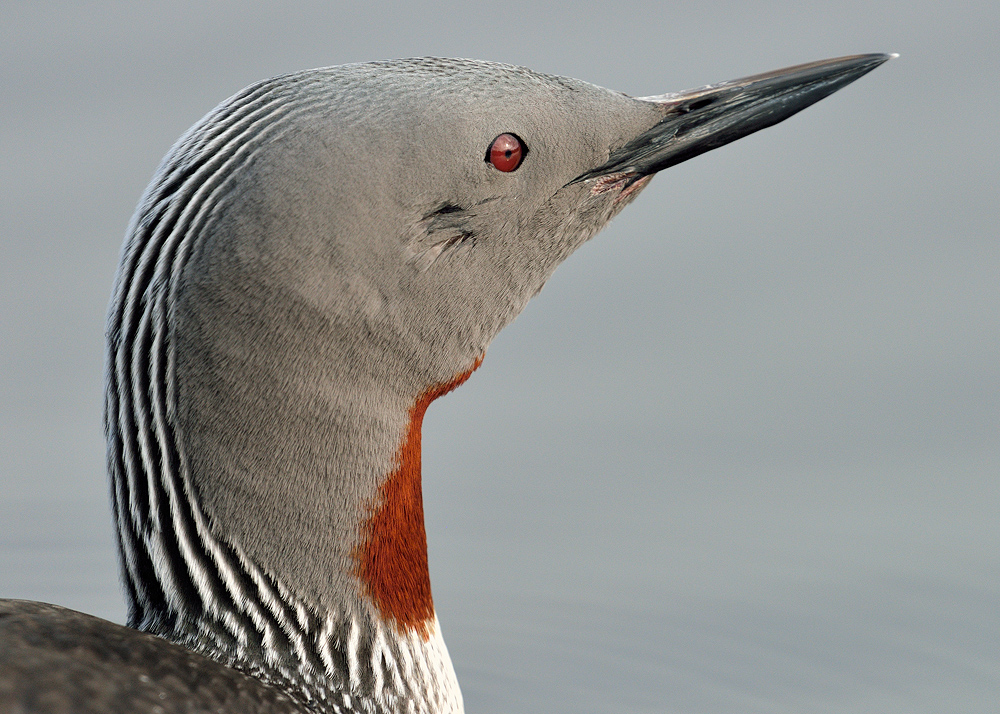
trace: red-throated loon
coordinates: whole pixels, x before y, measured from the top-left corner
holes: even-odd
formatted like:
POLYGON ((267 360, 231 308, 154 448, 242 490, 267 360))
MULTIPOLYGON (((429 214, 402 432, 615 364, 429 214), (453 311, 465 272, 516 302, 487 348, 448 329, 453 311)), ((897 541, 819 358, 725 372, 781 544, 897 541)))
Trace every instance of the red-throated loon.
POLYGON ((129 227, 109 312, 106 425, 114 513, 128 603, 128 628, 38 602, 0 601, 0 711, 427 712, 462 712, 462 696, 435 616, 428 574, 420 473, 421 422, 429 402, 462 383, 479 364, 491 339, 519 313, 561 262, 630 202, 657 172, 783 120, 881 65, 889 55, 860 55, 813 63, 680 93, 634 98, 582 82, 501 64, 466 60, 418 59, 348 65, 293 74, 253 85, 216 108, 179 140, 158 169, 129 227))

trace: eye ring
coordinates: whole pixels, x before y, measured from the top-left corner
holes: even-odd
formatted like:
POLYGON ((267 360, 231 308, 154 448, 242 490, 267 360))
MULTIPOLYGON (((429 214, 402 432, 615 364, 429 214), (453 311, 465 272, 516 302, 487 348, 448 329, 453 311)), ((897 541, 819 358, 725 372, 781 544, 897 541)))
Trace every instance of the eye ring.
POLYGON ((485 161, 501 172, 513 172, 520 166, 528 152, 527 147, 521 138, 510 132, 498 135, 490 144, 486 151, 485 161))

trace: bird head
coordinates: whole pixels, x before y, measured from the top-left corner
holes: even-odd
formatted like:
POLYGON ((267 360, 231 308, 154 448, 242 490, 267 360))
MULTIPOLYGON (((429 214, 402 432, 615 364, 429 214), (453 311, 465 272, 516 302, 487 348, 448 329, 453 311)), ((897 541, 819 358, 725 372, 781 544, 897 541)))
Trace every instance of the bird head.
POLYGON ((832 93, 885 61, 887 55, 865 55, 814 63, 681 93, 635 98, 576 80, 541 74, 515 66, 465 60, 419 59, 349 65, 291 75, 252 87, 208 115, 175 149, 173 161, 179 165, 226 140, 232 153, 203 224, 200 249, 188 263, 189 284, 213 290, 216 297, 192 290, 199 314, 224 291, 248 321, 266 321, 271 332, 287 333, 279 313, 309 315, 342 358, 381 383, 394 380, 402 393, 416 394, 457 374, 482 355, 492 338, 519 313, 561 262, 634 198, 656 172, 775 123, 832 93))

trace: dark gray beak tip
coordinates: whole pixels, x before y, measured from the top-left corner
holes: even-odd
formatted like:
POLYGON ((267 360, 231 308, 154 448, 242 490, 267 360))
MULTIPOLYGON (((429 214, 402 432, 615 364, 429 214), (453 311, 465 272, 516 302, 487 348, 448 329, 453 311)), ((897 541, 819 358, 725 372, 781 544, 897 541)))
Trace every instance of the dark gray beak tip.
POLYGON ((715 87, 739 86, 747 88, 757 85, 778 85, 788 87, 820 81, 829 81, 838 82, 840 87, 857 79, 893 58, 898 57, 897 53, 870 53, 817 61, 789 67, 722 83, 715 87))
POLYGON ((625 174, 637 177, 650 175, 782 121, 846 86, 897 55, 880 53, 856 55, 812 62, 683 92, 638 98, 658 105, 665 117, 656 125, 612 153, 604 164, 580 175, 567 185, 615 174, 625 174))

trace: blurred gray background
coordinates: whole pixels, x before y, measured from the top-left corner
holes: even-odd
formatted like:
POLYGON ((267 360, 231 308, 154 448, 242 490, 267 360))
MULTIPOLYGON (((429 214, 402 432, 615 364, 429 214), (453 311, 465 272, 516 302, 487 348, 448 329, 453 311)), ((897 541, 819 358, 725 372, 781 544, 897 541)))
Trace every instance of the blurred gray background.
POLYGON ((0 596, 48 600, 120 621, 124 618, 107 502, 101 426, 103 318, 123 231, 143 188, 174 139, 215 104, 255 80, 308 67, 401 56, 460 56, 506 61, 640 95, 678 90, 816 59, 861 52, 898 51, 901 57, 785 123, 665 172, 605 231, 567 262, 513 326, 500 335, 470 383, 432 407, 425 423, 424 485, 435 601, 470 712, 995 712, 1000 691, 1000 276, 999 7, 996 2, 444 3, 27 3, 6 1, 0 10, 0 596))

